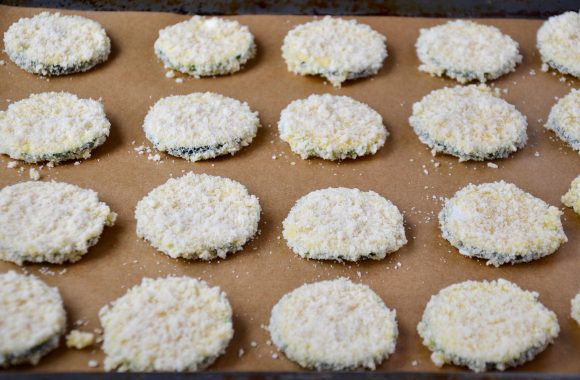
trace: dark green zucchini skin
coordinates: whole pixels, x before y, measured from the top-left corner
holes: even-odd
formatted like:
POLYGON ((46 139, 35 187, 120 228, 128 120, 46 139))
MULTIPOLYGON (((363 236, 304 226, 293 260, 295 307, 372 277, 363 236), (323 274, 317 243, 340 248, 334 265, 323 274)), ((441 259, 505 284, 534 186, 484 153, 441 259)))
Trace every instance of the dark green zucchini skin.
POLYGON ((4 359, 0 363, 0 368, 5 368, 12 366, 26 363, 37 364, 39 360, 49 352, 56 348, 58 345, 60 338, 64 331, 61 330, 44 342, 37 345, 24 352, 8 354, 0 359, 4 359))
POLYGON ((57 163, 73 159, 85 158, 86 155, 93 149, 103 144, 108 136, 104 135, 94 140, 84 144, 77 148, 69 151, 51 153, 49 154, 33 155, 26 153, 16 157, 11 156, 11 158, 22 160, 29 163, 48 162, 53 162, 57 163))
POLYGON ((28 60, 24 55, 19 54, 9 55, 11 59, 17 66, 30 73, 47 76, 59 76, 88 71, 97 65, 107 60, 109 52, 102 54, 93 60, 85 61, 66 66, 55 64, 45 64, 41 62, 28 60))

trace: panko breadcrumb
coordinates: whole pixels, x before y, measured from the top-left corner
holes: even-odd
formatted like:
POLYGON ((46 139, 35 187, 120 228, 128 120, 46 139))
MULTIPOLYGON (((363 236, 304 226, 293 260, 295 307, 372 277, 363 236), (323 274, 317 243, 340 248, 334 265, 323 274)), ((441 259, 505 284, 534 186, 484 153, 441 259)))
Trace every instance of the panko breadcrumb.
POLYGON ((403 216, 395 205, 375 192, 363 192, 358 189, 338 188, 329 188, 314 191, 299 199, 283 222, 283 234, 292 250, 300 256, 305 258, 355 261, 366 258, 378 260, 385 258, 388 254, 397 250, 407 243, 403 222, 403 216))
POLYGON ((210 287, 206 282, 188 277, 167 277, 155 279, 144 278, 140 284, 129 289, 126 294, 101 309, 99 315, 104 333, 103 349, 106 355, 104 366, 106 370, 142 372, 162 371, 185 372, 201 370, 213 363, 217 357, 223 354, 234 333, 232 321, 232 310, 226 295, 217 287, 210 287))
POLYGON ((62 75, 86 71, 107 60, 111 47, 110 40, 104 29, 98 22, 76 15, 62 15, 58 13, 43 12, 31 18, 22 18, 10 26, 4 35, 4 44, 6 53, 15 64, 28 72, 47 76, 54 75, 62 75))
POLYGON ((214 17, 209 18, 198 16, 194 16, 190 19, 167 27, 159 31, 159 36, 154 45, 155 53, 164 63, 167 67, 195 77, 220 75, 232 73, 240 70, 245 63, 255 56, 256 48, 253 36, 247 26, 241 24, 234 20, 230 20, 214 17))
POLYGON ((440 367, 447 363, 467 367, 476 372, 498 370, 502 371, 509 367, 514 367, 532 359, 546 348, 558 336, 559 326, 556 315, 538 301, 538 293, 523 290, 515 284, 503 279, 492 281, 467 281, 451 285, 443 289, 429 300, 417 329, 424 345, 432 351, 431 360, 440 367))
POLYGON ((576 213, 580 215, 580 175, 574 179, 571 184, 570 188, 566 194, 562 196, 561 200, 563 204, 567 206, 572 208, 576 213))
POLYGON ((552 107, 545 127, 550 130, 554 131, 559 138, 571 146, 575 150, 580 152, 580 90, 574 89, 568 94, 562 98, 552 107))
POLYGON ((137 204, 135 215, 137 222, 137 235, 148 241, 157 249, 173 258, 210 260, 218 257, 224 259, 228 253, 239 251, 257 232, 261 209, 257 197, 249 193, 245 186, 228 178, 199 174, 189 173, 179 178, 170 180, 154 189, 137 204))
POLYGON ((413 105, 413 112, 408 121, 423 144, 427 145, 436 152, 441 152, 459 157, 460 161, 473 160, 481 161, 504 158, 524 146, 527 140, 527 119, 514 106, 499 97, 498 91, 494 91, 486 85, 469 85, 435 90, 413 105))
POLYGON ((192 161, 207 159, 226 154, 233 154, 242 148, 250 144, 255 136, 260 125, 257 112, 253 112, 248 105, 237 100, 218 94, 207 92, 205 93, 194 93, 187 95, 165 97, 158 101, 150 110, 145 119, 143 127, 147 138, 161 151, 192 161))
POLYGON ((36 277, 31 275, 27 276, 11 271, 0 274, 0 368, 26 363, 36 365, 43 356, 58 346, 60 337, 64 332, 66 324, 66 315, 58 289, 50 287, 36 277))
POLYGON ((65 337, 66 343, 67 348, 74 348, 80 350, 90 346, 94 344, 95 340, 95 335, 90 332, 85 332, 77 330, 73 330, 65 337))
POLYGON ((341 87, 342 82, 351 79, 366 77, 376 74, 381 68, 384 60, 387 56, 386 37, 374 30, 368 25, 359 23, 355 20, 346 20, 327 16, 322 19, 299 25, 290 30, 284 39, 282 50, 282 55, 290 71, 296 74, 305 75, 320 75, 324 77, 335 87, 341 87))
POLYGON ((466 83, 475 80, 482 82, 495 79, 505 74, 515 70, 516 65, 522 62, 522 57, 519 53, 519 47, 518 43, 495 27, 464 20, 457 20, 429 28, 420 30, 420 35, 416 43, 417 54, 422 64, 419 66, 419 70, 438 76, 445 75, 462 83, 466 83))
POLYGON ((12 159, 17 159, 32 163, 47 161, 52 162, 57 162, 73 159, 88 158, 92 149, 103 144, 110 132, 110 123, 106 117, 102 103, 96 100, 80 98, 73 94, 64 92, 47 92, 31 95, 30 97, 10 104, 6 111, 0 111, 0 153, 9 155, 12 159))
POLYGON ((116 216, 104 202, 100 202, 96 192, 70 184, 59 182, 44 182, 28 181, 5 187, 0 192, 0 259, 16 263, 21 265, 25 262, 38 263, 43 262, 57 264, 79 261, 89 248, 97 243, 105 226, 113 226, 116 216))
POLYGON ((538 31, 537 36, 537 47, 544 63, 564 74, 570 74, 580 79, 580 12, 565 12, 563 14, 551 17, 545 21, 538 31))
POLYGON ((345 96, 335 96, 328 94, 322 95, 312 95, 305 99, 296 100, 291 103, 282 111, 278 127, 281 139, 289 143, 292 151, 300 155, 302 159, 314 156, 329 160, 339 160, 374 154, 383 146, 388 135, 388 131, 383 124, 381 115, 367 105, 345 96))
POLYGON ((578 293, 571 301, 571 316, 580 326, 580 293, 578 293))
POLYGON ((373 369, 395 352, 398 329, 395 311, 388 308, 377 294, 366 285, 356 284, 345 278, 319 282, 304 285, 283 296, 272 309, 269 327, 272 341, 288 358, 307 368, 336 371, 363 368, 373 369))
POLYGON ((38 170, 34 168, 30 168, 29 171, 29 178, 33 180, 34 181, 36 181, 40 180, 41 176, 39 171, 38 170))
POLYGON ((550 255, 556 251, 562 243, 568 242, 559 217, 563 214, 559 209, 520 189, 514 184, 501 181, 477 185, 470 184, 456 193, 451 199, 447 199, 439 215, 439 221, 443 237, 459 250, 465 256, 487 259, 487 265, 499 266, 508 263, 524 263, 550 255))

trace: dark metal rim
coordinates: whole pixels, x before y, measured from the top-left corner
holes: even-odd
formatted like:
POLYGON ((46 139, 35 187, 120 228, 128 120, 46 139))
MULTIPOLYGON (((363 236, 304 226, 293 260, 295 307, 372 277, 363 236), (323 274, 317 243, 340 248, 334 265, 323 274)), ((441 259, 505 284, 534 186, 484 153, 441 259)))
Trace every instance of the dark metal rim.
POLYGON ((363 1, 359 0, 332 1, 328 0, 311 1, 307 0, 289 0, 285 1, 269 0, 254 1, 248 0, 235 1, 221 0, 210 1, 204 0, 181 1, 159 0, 111 0, 107 1, 89 0, 0 0, 0 3, 8 5, 32 7, 63 8, 75 10, 114 11, 154 11, 187 14, 221 15, 244 14, 326 15, 381 15, 437 17, 478 17, 544 18, 567 11, 578 11, 578 0, 554 0, 550 1, 532 0, 527 1, 517 0, 370 0, 363 1))
POLYGON ((471 373, 461 372, 452 373, 448 372, 425 372, 421 373, 411 372, 289 372, 216 372, 194 373, 84 373, 72 372, 70 373, 44 373, 32 374, 0 373, 0 379, 24 379, 28 380, 53 379, 73 380, 71 379, 90 380, 113 379, 128 379, 151 380, 165 379, 170 380, 194 379, 211 380, 227 380, 231 379, 240 380, 325 380, 340 379, 369 380, 409 380, 413 379, 422 380, 469 380, 481 379, 492 380, 496 379, 501 380, 513 379, 517 380, 528 379, 532 380, 537 379, 565 380, 580 379, 580 374, 537 373, 527 372, 516 373, 504 372, 471 373))

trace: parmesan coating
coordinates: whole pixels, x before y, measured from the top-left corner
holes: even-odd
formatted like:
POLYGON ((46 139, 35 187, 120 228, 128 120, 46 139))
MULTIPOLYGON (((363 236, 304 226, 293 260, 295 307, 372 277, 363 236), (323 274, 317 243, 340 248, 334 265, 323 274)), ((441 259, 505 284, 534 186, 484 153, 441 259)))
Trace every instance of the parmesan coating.
POLYGON ((57 289, 48 286, 35 276, 25 276, 12 271, 0 274, 0 367, 6 367, 19 364, 28 363, 36 365, 43 356, 58 346, 59 340, 64 331, 66 324, 66 316, 61 297, 57 289))
POLYGON ((62 75, 86 71, 107 60, 111 46, 110 40, 104 29, 98 22, 76 15, 62 15, 58 13, 43 12, 31 18, 23 18, 11 25, 4 35, 5 51, 13 62, 24 70, 35 74, 46 75, 62 75))
POLYGON ((436 152, 441 152, 458 157, 460 161, 475 160, 480 161, 500 158, 504 158, 524 146, 527 140, 527 119, 515 107, 499 97, 499 93, 484 85, 469 85, 435 90, 413 105, 413 111, 409 122, 422 143, 426 144, 436 152))
POLYGON ((73 94, 62 92, 47 92, 31 95, 30 97, 10 104, 6 111, 0 111, 0 153, 9 155, 12 159, 17 159, 32 163, 47 161, 52 162, 58 162, 72 159, 89 158, 91 150, 104 143, 110 132, 110 123, 107 119, 101 102, 93 99, 82 99, 73 94))
POLYGON ((282 50, 282 55, 290 72, 302 75, 319 75, 324 77, 335 87, 340 88, 343 81, 374 75, 381 69, 384 60, 387 56, 386 37, 374 30, 368 25, 359 23, 355 20, 346 20, 327 16, 322 19, 299 25, 290 30, 284 39, 282 50))
POLYGON ((164 184, 154 189, 137 204, 135 215, 137 220, 137 235, 151 243, 155 248, 173 258, 210 260, 218 257, 224 259, 226 255, 240 250, 257 232, 261 209, 257 197, 249 193, 245 186, 231 179, 203 174, 189 173, 178 179, 170 179, 164 184))
POLYGON ((273 308, 269 326, 272 341, 289 359, 296 362, 303 367, 319 370, 331 370, 336 371, 363 368, 373 369, 394 352, 398 333, 396 311, 389 309, 377 294, 366 285, 356 284, 345 278, 340 278, 335 280, 318 282, 304 285, 283 296, 273 308))
POLYGON ((105 226, 113 226, 117 215, 104 203, 99 201, 95 191, 60 182, 44 182, 28 181, 5 187, 0 192, 0 259, 16 263, 21 266, 24 262, 39 263, 43 262, 57 264, 79 261, 89 248, 97 243, 105 226))
POLYGON ((546 128, 555 132, 560 139, 568 144, 575 150, 580 152, 580 90, 574 89, 568 94, 559 100, 552 108, 549 115, 547 123, 545 125, 546 128))
POLYGON ((532 359, 546 348, 557 337, 560 330, 556 315, 538 301, 538 293, 523 290, 515 284, 503 279, 491 281, 467 281, 448 286, 432 297, 427 304, 422 319, 416 328, 423 340, 423 344, 433 352, 431 359, 439 367, 446 363, 467 367, 476 372, 496 370, 502 371, 509 367, 514 367, 532 359))
POLYGON ((358 189, 338 188, 329 188, 311 192, 298 200, 283 223, 283 235, 294 252, 304 258, 356 261, 365 258, 379 260, 385 258, 387 254, 395 251, 407 243, 403 222, 403 217, 396 206, 375 192, 363 192, 358 189))
POLYGON ((335 96, 328 94, 322 95, 312 95, 305 99, 293 101, 282 111, 278 125, 281 140, 289 143, 292 151, 300 155, 302 159, 314 156, 329 160, 342 160, 376 153, 384 144, 388 135, 388 131, 383 124, 381 115, 367 105, 345 96, 335 96))
POLYGON ((570 188, 566 194, 561 198, 562 203, 567 206, 572 208, 576 213, 580 215, 580 175, 572 181, 570 188))
POLYGON ((538 31, 537 36, 537 47, 544 63, 564 74, 570 74, 580 79, 580 12, 566 12, 560 15, 551 17, 545 21, 538 31))
POLYGON ((519 53, 519 47, 518 43, 495 27, 484 25, 470 21, 458 20, 430 28, 420 30, 420 35, 416 43, 417 54, 421 63, 419 70, 438 76, 445 75, 456 80, 461 83, 465 83, 475 80, 482 82, 495 79, 507 73, 514 71, 517 64, 521 63, 522 57, 519 53))
POLYGON ((73 330, 65 337, 66 343, 67 348, 74 348, 80 350, 90 346, 94 344, 95 340, 95 334, 88 332, 84 332, 77 330, 73 330))
POLYGON ((213 363, 217 357, 223 354, 234 333, 232 321, 232 310, 226 295, 217 287, 210 287, 206 282, 188 277, 167 277, 155 279, 144 278, 140 284, 129 289, 126 294, 101 309, 99 315, 104 332, 103 349, 107 355, 104 364, 106 370, 149 372, 158 371, 188 372, 201 370, 213 363))
POLYGON ((241 24, 234 20, 227 20, 215 17, 207 18, 194 15, 191 19, 167 27, 159 31, 159 36, 154 45, 155 53, 164 63, 168 67, 178 71, 195 77, 221 75, 239 71, 245 63, 255 56, 256 48, 253 36, 247 26, 241 24))
POLYGON ((451 199, 447 199, 439 215, 439 221, 443 237, 459 250, 465 256, 487 259, 487 264, 497 266, 509 263, 520 263, 532 261, 553 254, 562 243, 568 242, 559 217, 563 214, 559 209, 520 189, 516 185, 502 181, 477 185, 470 184, 456 193, 451 199))
POLYGON ((571 301, 571 316, 580 326, 580 293, 578 293, 571 301))
POLYGON ((145 119, 143 127, 147 138, 160 150, 179 157, 192 161, 207 159, 226 154, 233 154, 245 146, 249 145, 255 136, 260 125, 257 112, 253 112, 248 105, 237 100, 214 93, 193 93, 188 95, 167 97, 160 100, 151 108, 145 119))

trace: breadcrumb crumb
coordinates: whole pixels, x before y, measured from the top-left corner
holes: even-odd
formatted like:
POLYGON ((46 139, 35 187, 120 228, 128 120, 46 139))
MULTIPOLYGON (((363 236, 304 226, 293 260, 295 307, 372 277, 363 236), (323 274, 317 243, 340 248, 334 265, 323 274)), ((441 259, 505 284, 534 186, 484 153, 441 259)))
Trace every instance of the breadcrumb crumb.
POLYGON ((66 337, 66 346, 69 348, 74 348, 80 350, 90 346, 94 344, 95 340, 95 336, 93 333, 76 330, 72 330, 66 337))
POLYGON ((30 168, 29 172, 29 176, 31 180, 38 181, 41 177, 39 171, 34 168, 30 168))

